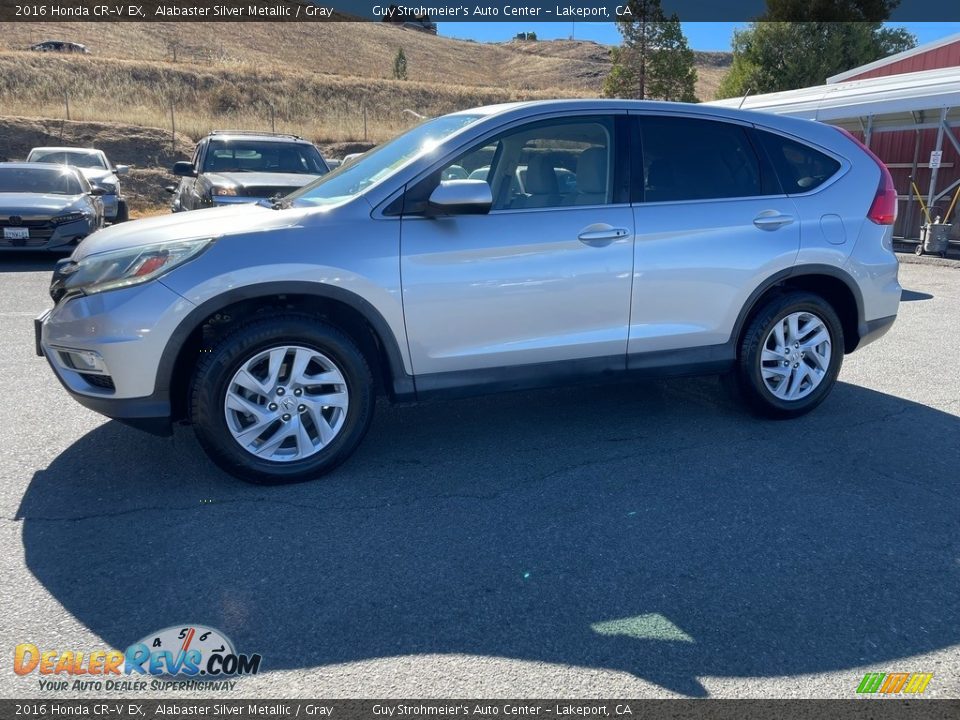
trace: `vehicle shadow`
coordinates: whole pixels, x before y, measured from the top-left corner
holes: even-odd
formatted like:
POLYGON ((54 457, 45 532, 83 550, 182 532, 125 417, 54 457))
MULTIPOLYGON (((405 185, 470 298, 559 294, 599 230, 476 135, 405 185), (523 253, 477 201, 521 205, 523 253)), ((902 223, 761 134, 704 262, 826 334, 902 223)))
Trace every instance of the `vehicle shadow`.
POLYGON ((266 670, 318 666, 364 659, 427 653, 466 653, 625 671, 687 696, 705 696, 702 676, 764 677, 828 671, 884 662, 909 671, 900 659, 960 643, 960 543, 957 532, 960 417, 842 382, 820 410, 795 422, 765 422, 742 414, 709 378, 525 393, 405 408, 380 407, 369 438, 350 462, 326 480, 291 487, 261 488, 244 485, 210 468, 187 428, 168 440, 143 435, 110 421, 84 436, 33 478, 18 510, 29 570, 64 607, 113 647, 122 648, 155 630, 182 623, 201 623, 224 631, 242 652, 260 652, 266 670))
POLYGON ((55 264, 62 258, 68 257, 73 248, 61 252, 39 252, 35 251, 7 252, 0 254, 0 273, 17 272, 26 272, 53 271, 55 264))

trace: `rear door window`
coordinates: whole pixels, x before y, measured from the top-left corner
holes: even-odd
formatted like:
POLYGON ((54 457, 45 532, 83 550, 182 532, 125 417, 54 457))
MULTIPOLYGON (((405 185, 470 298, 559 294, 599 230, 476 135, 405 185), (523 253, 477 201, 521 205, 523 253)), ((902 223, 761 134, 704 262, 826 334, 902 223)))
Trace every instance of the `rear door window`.
POLYGON ((816 149, 804 144, 774 133, 757 130, 756 135, 770 159, 779 178, 784 191, 788 194, 804 193, 817 188, 838 172, 841 166, 837 160, 816 149))
POLYGON ((719 121, 690 118, 662 116, 645 116, 640 118, 643 163, 644 201, 649 202, 682 201, 761 196, 765 194, 760 161, 749 139, 746 129, 740 125, 719 121))

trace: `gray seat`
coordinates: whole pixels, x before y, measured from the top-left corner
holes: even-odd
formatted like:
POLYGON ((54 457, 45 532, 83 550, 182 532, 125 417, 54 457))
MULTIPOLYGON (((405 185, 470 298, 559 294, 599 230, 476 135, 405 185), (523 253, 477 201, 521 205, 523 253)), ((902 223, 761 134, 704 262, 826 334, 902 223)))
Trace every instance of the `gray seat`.
POLYGON ((560 204, 559 186, 552 157, 547 154, 538 154, 530 158, 525 175, 524 182, 525 194, 515 198, 511 204, 511 208, 535 208, 556 206, 560 204))
POLYGON ((587 205, 604 204, 608 202, 607 186, 608 176, 607 149, 599 147, 593 147, 585 150, 580 154, 577 165, 576 180, 577 193, 574 204, 581 205, 587 205))

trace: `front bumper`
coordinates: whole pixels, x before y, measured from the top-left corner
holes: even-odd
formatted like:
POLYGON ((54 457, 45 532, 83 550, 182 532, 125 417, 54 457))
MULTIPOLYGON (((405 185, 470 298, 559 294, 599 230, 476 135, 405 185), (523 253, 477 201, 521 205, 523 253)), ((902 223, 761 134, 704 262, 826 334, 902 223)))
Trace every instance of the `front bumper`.
POLYGON ((140 286, 67 299, 34 320, 36 352, 45 357, 64 388, 80 404, 98 413, 152 433, 164 435, 171 432, 171 404, 168 389, 156 387, 159 362, 171 334, 194 305, 155 280, 140 286), (71 359, 79 355, 96 356, 103 366, 93 371, 79 367, 71 359))
POLYGON ((119 197, 117 194, 101 195, 101 200, 103 205, 104 217, 107 220, 112 220, 116 218, 118 212, 119 202, 119 197))
POLYGON ((94 222, 89 220, 81 220, 54 226, 49 223, 39 226, 33 226, 29 228, 29 237, 24 239, 6 239, 0 233, 0 251, 9 250, 17 251, 30 250, 62 251, 69 250, 87 236, 97 229, 94 222))

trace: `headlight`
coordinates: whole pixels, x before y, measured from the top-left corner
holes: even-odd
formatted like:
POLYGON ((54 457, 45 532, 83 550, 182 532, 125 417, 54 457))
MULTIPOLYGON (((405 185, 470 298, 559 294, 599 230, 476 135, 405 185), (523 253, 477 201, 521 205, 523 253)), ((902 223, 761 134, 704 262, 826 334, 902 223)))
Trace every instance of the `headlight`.
POLYGON ((234 196, 238 195, 236 187, 213 187, 211 190, 211 194, 214 196, 234 196))
POLYGON ((88 216, 81 212, 71 212, 53 218, 52 221, 55 225, 65 224, 78 221, 83 220, 88 216))
POLYGON ((92 294, 139 284, 156 278, 198 255, 213 242, 213 238, 205 238, 142 246, 90 255, 75 263, 68 263, 58 268, 54 280, 59 296, 78 293, 92 294))
POLYGON ((113 183, 105 182, 101 182, 96 184, 104 190, 106 194, 116 194, 117 190, 117 185, 113 183))

